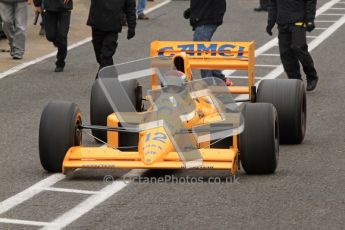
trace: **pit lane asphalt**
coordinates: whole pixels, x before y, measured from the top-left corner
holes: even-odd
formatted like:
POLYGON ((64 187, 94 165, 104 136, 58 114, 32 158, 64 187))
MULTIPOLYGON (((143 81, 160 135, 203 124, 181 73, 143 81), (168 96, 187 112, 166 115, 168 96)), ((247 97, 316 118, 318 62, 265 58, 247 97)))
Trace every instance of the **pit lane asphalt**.
MULTIPOLYGON (((345 208, 345 156, 345 116, 344 90, 345 85, 344 44, 345 28, 342 27, 312 52, 321 79, 316 91, 308 94, 308 118, 306 139, 302 145, 290 146, 281 146, 279 166, 275 175, 267 176, 249 176, 241 173, 237 184, 130 184, 118 193, 70 225, 67 229, 137 229, 189 229, 193 228, 206 229, 225 229, 342 229, 345 224, 344 218, 345 208)), ((71 51, 68 58, 66 70, 63 74, 52 73, 54 59, 47 60, 0 80, 0 128, 1 132, 0 147, 0 197, 1 201, 21 191, 49 175, 43 171, 39 163, 37 142, 39 118, 44 104, 51 99, 74 101, 80 106, 85 121, 89 120, 89 103, 90 91, 97 67, 91 44, 87 44, 71 51)), ((149 43, 153 40, 191 40, 192 33, 187 21, 180 17, 188 2, 173 2, 151 14, 151 20, 138 23, 137 36, 134 40, 126 41, 123 34, 114 60, 118 63, 145 57, 149 55, 149 43)), ((256 40, 258 48, 272 38, 264 34, 266 15, 252 12, 252 8, 256 6, 256 2, 229 1, 225 23, 216 33, 214 40, 256 40)), ((87 197, 85 195, 45 192, 2 215, 0 217, 50 222, 87 197)), ((55 185, 59 187, 93 190, 98 190, 105 186, 103 177, 110 174, 116 178, 127 171, 82 170, 55 185)), ((180 171, 158 172, 150 171, 144 176, 153 177, 171 175, 178 177, 198 176, 206 179, 211 176, 219 176, 223 178, 229 175, 223 171, 180 171)), ((23 225, 9 225, 0 223, 0 229, 22 229, 23 225)), ((327 1, 319 1, 318 6, 322 5, 327 1)))

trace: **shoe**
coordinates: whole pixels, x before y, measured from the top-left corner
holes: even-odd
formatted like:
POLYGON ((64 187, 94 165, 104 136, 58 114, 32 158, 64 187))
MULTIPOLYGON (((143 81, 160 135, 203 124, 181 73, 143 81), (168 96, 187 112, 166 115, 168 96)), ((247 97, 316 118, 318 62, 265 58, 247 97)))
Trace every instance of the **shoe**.
POLYGON ((266 7, 258 7, 253 9, 255 10, 253 11, 257 12, 268 11, 266 7))
POLYGON ((15 60, 20 60, 24 57, 19 55, 18 55, 14 55, 11 57, 15 60))
POLYGON ((45 30, 43 26, 41 26, 39 33, 40 36, 45 36, 45 30))
POLYGON ((56 66, 55 70, 53 71, 56 72, 63 72, 64 71, 64 67, 60 66, 56 66))
POLYGON ((4 32, 2 31, 0 31, 0 39, 2 39, 3 37, 3 39, 7 38, 4 32))
POLYGON ((143 13, 142 13, 138 15, 138 20, 147 20, 150 18, 147 16, 143 13))
POLYGON ((317 77, 313 77, 315 78, 307 79, 307 91, 312 91, 316 88, 319 78, 317 77))

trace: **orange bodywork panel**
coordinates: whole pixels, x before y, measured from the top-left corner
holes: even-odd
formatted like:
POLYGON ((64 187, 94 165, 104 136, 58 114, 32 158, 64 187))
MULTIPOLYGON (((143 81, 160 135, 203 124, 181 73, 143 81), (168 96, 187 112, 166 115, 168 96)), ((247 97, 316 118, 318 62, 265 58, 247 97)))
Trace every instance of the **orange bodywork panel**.
POLYGON ((244 86, 230 86, 229 88, 228 86, 230 93, 235 94, 250 94, 250 89, 248 87, 244 86))
MULTIPOLYGON (((79 168, 113 168, 128 169, 132 168, 141 169, 175 169, 184 168, 184 163, 170 142, 168 141, 163 144, 156 142, 155 145, 161 150, 152 155, 145 150, 145 145, 142 141, 150 132, 154 133, 157 132, 164 133, 164 127, 158 127, 151 130, 144 131, 139 133, 139 151, 135 152, 125 152, 115 149, 119 147, 119 132, 108 131, 107 136, 107 143, 108 147, 86 147, 80 146, 69 149, 63 161, 63 171, 79 168), (150 159, 153 155, 156 159, 150 159)), ((200 152, 202 157, 203 165, 197 169, 211 169, 228 170, 232 173, 238 172, 238 155, 237 136, 233 136, 232 148, 222 149, 209 149, 210 142, 199 143, 200 152)), ((219 119, 213 112, 214 108, 200 99, 197 105, 203 108, 207 116, 200 120, 192 120, 188 123, 191 124, 200 122, 207 123, 209 119, 211 123, 219 119)), ((118 127, 120 123, 115 113, 108 115, 107 122, 107 127, 118 127)), ((147 142, 149 146, 152 142, 147 142)))
MULTIPOLYGON (((141 161, 138 152, 123 152, 119 150, 107 147, 71 147, 65 157, 63 164, 63 171, 79 168, 102 168, 125 169, 177 169, 184 168, 184 165, 179 156, 176 152, 171 152, 165 156, 161 161, 148 165, 141 161)), ((238 158, 237 150, 233 148, 228 149, 200 149, 203 160, 203 165, 197 169, 206 169, 229 170, 234 174, 238 171, 238 158)))
MULTIPOLYGON (((245 42, 216 42, 218 41, 204 42, 178 41, 153 41, 151 44, 151 48, 150 53, 151 57, 163 57, 168 58, 170 57, 174 59, 178 56, 183 59, 185 64, 183 72, 186 74, 188 79, 192 79, 192 69, 211 69, 234 70, 243 70, 247 71, 248 77, 248 84, 245 86, 234 86, 230 87, 230 92, 234 94, 247 94, 251 97, 251 87, 254 86, 255 80, 255 41, 245 42)), ((153 89, 159 88, 157 76, 152 76, 151 83, 153 89)))

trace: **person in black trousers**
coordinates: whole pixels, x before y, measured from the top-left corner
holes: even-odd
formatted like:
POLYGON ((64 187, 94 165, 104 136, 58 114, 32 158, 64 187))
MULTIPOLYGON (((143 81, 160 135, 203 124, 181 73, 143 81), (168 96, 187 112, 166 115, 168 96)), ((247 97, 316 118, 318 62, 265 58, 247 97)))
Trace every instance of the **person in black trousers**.
POLYGON ((260 0, 260 6, 256 8, 254 8, 254 11, 259 12, 264 11, 268 11, 268 6, 269 0, 260 0))
MULTIPOLYGON (((104 67, 111 65, 113 65, 113 55, 115 54, 117 46, 118 35, 122 30, 123 20, 123 16, 125 13, 128 27, 127 36, 128 40, 135 36, 136 18, 136 4, 135 0, 91 0, 91 3, 87 25, 91 26, 92 30, 92 42, 94 49, 96 59, 99 65, 99 70, 104 67)), ((98 73, 96 77, 98 77, 98 73)))
POLYGON ((268 9, 268 22, 266 30, 269 35, 272 35, 272 30, 276 23, 278 24, 278 29, 279 33, 278 37, 279 41, 279 47, 281 60, 285 71, 289 79, 298 79, 302 80, 301 76, 299 63, 301 63, 307 79, 307 91, 313 91, 316 87, 319 79, 315 69, 313 60, 308 50, 306 35, 306 31, 311 32, 315 27, 314 21, 316 12, 316 0, 271 0, 268 9))
POLYGON ((65 61, 67 54, 67 36, 69 31, 70 23, 71 11, 73 8, 73 4, 72 0, 44 0, 43 9, 42 8, 42 0, 34 0, 35 8, 35 12, 40 12, 44 11, 44 17, 45 31, 47 40, 51 42, 58 48, 57 57, 55 72, 63 72, 65 65, 65 61))

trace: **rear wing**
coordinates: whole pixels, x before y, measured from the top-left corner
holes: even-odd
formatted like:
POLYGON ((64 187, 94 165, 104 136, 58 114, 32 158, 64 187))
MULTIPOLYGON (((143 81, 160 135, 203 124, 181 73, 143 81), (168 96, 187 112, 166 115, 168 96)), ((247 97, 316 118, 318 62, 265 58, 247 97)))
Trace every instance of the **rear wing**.
POLYGON ((255 72, 255 41, 247 42, 204 42, 182 41, 153 41, 151 44, 150 57, 169 57, 174 58, 179 55, 184 61, 184 72, 188 75, 192 69, 211 69, 234 70, 243 70, 248 72, 248 92, 254 84, 255 72))

